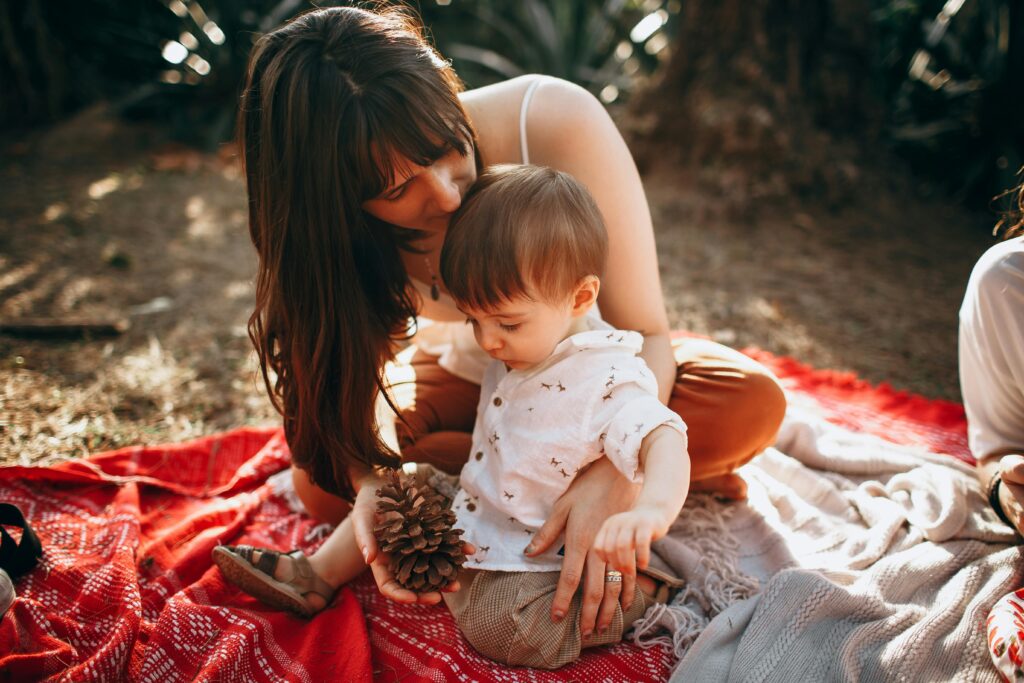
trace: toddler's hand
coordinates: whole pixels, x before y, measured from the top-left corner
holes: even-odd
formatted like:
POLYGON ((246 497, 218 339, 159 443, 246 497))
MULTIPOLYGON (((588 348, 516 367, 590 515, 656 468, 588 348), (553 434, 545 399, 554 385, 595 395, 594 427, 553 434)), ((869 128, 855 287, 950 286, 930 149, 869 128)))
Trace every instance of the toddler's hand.
POLYGON ((662 510, 652 507, 638 506, 629 511, 617 514, 607 519, 599 531, 593 548, 609 567, 623 571, 632 567, 634 558, 638 569, 646 569, 650 559, 650 544, 667 533, 669 525, 662 510))

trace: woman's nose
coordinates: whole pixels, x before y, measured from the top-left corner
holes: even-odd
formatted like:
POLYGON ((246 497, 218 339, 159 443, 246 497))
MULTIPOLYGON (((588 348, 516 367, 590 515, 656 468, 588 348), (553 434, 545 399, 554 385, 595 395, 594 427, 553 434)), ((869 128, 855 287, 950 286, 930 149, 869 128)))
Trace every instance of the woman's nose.
POLYGON ((458 209, 461 204, 462 196, 460 187, 451 169, 438 165, 433 171, 433 194, 436 205, 443 213, 451 213, 458 209))

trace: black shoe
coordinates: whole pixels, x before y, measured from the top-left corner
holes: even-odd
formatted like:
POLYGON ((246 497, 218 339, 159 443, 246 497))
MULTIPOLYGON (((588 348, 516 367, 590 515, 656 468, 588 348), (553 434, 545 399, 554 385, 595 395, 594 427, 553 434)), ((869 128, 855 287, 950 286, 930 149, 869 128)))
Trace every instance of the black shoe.
POLYGON ((37 564, 42 552, 40 541, 25 519, 20 509, 12 504, 0 503, 0 569, 4 570, 10 579, 16 579, 32 570, 37 564), (20 542, 16 541, 3 526, 19 527, 22 531, 20 542))

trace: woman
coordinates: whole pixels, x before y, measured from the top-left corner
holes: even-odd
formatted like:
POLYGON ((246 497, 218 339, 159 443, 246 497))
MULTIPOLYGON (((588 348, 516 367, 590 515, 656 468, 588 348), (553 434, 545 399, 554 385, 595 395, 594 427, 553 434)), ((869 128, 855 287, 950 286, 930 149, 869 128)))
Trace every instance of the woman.
MULTIPOLYGON (((253 51, 239 118, 250 203, 250 230, 259 255, 256 307, 249 327, 272 399, 282 414, 293 457, 295 489, 312 515, 341 526, 311 558, 245 549, 226 558, 252 579, 279 591, 293 591, 315 613, 338 587, 364 568, 336 560, 343 544, 358 544, 383 594, 395 600, 435 604, 440 594, 416 595, 397 586, 372 536, 377 467, 398 465, 401 456, 455 472, 467 459, 481 367, 471 335, 439 279, 439 253, 447 223, 484 164, 531 162, 569 172, 590 188, 608 225, 610 254, 599 304, 604 317, 614 326, 644 333, 643 356, 659 381, 660 396, 688 423, 695 487, 741 497, 746 489, 733 470, 772 442, 786 405, 778 383, 765 368, 736 352, 699 339, 672 346, 660 286, 651 219, 638 173, 622 138, 601 105, 585 91, 561 80, 527 76, 465 93, 451 68, 423 39, 416 24, 395 10, 378 14, 350 7, 312 11, 260 40, 253 51), (417 315, 436 321, 430 345, 441 357, 421 352, 389 378, 384 368, 417 315), (415 378, 387 392, 402 372, 415 378), (393 397, 405 391, 412 399, 396 407, 393 397)), ((560 620, 581 580, 584 586, 583 632, 609 625, 620 595, 632 596, 635 573, 626 567, 624 582, 605 582, 606 568, 589 548, 604 518, 628 508, 636 491, 603 459, 586 471, 556 505, 556 513, 531 541, 530 552, 542 552, 565 532, 565 562, 551 618, 560 620)))

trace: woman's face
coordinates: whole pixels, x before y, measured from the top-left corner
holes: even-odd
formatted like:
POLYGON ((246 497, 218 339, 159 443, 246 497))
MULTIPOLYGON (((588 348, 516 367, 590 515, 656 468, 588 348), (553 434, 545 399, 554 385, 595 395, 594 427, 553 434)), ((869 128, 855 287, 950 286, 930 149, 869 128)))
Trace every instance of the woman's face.
POLYGON ((464 158, 456 148, 452 150, 429 166, 420 166, 403 159, 396 163, 396 177, 393 183, 378 196, 363 203, 363 209, 375 217, 397 226, 431 232, 444 232, 452 215, 459 208, 463 197, 476 179, 476 166, 472 149, 464 158))

